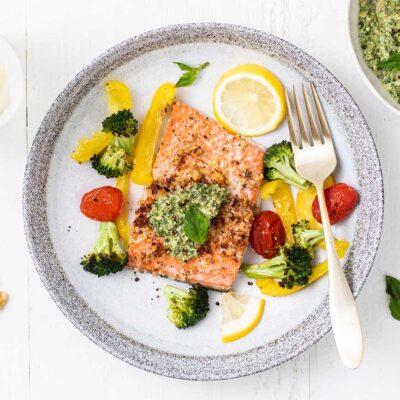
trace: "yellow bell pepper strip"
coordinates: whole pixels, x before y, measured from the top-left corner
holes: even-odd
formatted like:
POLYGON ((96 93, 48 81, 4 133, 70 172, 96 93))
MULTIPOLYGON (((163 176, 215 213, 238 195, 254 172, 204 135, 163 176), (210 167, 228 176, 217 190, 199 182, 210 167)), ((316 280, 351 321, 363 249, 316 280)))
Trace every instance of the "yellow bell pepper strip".
MULTIPOLYGON (((341 240, 335 239, 335 245, 339 258, 343 258, 345 255, 349 246, 349 242, 345 240, 341 240)), ((323 239, 322 241, 318 243, 318 246, 324 250, 326 250, 326 247, 325 242, 323 239)))
MULTIPOLYGON (((111 143, 113 137, 111 133, 106 133, 99 130, 92 135, 92 137, 83 139, 80 140, 77 147, 71 155, 71 158, 80 163, 87 162, 96 154, 100 152, 111 143)), ((110 81, 105 83, 105 89, 109 113, 112 114, 124 109, 130 109, 132 105, 131 95, 128 87, 120 81, 110 81)))
MULTIPOLYGON (((312 204, 316 196, 316 191, 315 186, 311 186, 311 187, 305 190, 299 190, 297 194, 296 201, 296 207, 297 215, 299 220, 305 220, 309 221, 309 225, 310 229, 319 229, 322 227, 314 217, 312 213, 312 204)), ((332 176, 328 176, 324 183, 324 188, 330 187, 335 184, 335 180, 332 176)))
POLYGON ((85 138, 80 140, 76 148, 70 155, 71 158, 79 163, 83 163, 88 161, 96 154, 97 154, 110 144, 113 139, 113 135, 110 133, 106 133, 101 131, 97 131, 89 138, 85 138))
MULTIPOLYGON (((308 285, 304 286, 295 286, 291 289, 284 288, 280 287, 278 282, 275 279, 271 278, 256 279, 256 283, 260 290, 264 295, 275 296, 273 297, 282 296, 286 296, 301 290, 314 282, 323 276, 328 272, 328 264, 327 260, 326 260, 313 267, 313 271, 311 276, 309 277, 309 281, 308 285)), ((344 257, 349 246, 349 242, 342 240, 335 240, 335 244, 339 257, 342 258, 344 257)), ((322 241, 319 245, 323 248, 324 244, 322 241)))
POLYGON ((116 188, 122 191, 123 197, 123 207, 119 216, 116 220, 116 224, 120 238, 121 238, 126 248, 128 247, 129 241, 130 232, 128 220, 128 202, 130 179, 130 174, 126 174, 116 179, 116 188))
POLYGON ((286 243, 291 244, 293 243, 293 238, 291 225, 298 222, 297 217, 294 201, 290 187, 288 184, 281 180, 273 180, 275 181, 266 182, 261 189, 261 195, 264 200, 271 196, 272 200, 275 210, 280 217, 282 221, 285 230, 286 236, 286 243))
MULTIPOLYGON (((113 114, 125 109, 131 109, 132 105, 132 101, 129 88, 123 83, 119 81, 108 81, 105 85, 105 90, 109 114, 113 114)), ((116 224, 120 238, 121 238, 126 248, 127 248, 129 243, 130 229, 128 221, 128 202, 129 194, 130 174, 128 173, 116 179, 116 187, 121 190, 123 197, 123 207, 119 216, 116 220, 116 224)))
POLYGON ((107 100, 108 110, 110 115, 122 110, 127 109, 132 109, 132 101, 130 91, 128 87, 123 83, 119 81, 108 81, 105 85, 105 91, 107 100))
POLYGON ((134 151, 134 168, 132 172, 132 181, 137 184, 142 185, 149 185, 152 181, 152 168, 155 155, 156 147, 162 125, 166 107, 171 104, 174 98, 176 89, 174 84, 168 82, 161 85, 156 91, 153 97, 152 102, 139 131, 134 151))

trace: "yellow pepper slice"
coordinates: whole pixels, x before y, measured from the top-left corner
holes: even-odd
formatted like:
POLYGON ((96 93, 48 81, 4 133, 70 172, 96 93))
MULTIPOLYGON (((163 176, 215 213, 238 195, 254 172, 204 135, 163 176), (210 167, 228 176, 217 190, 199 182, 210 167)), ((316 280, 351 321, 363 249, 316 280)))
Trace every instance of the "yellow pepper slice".
POLYGON ((80 140, 76 148, 70 155, 71 158, 80 163, 86 162, 90 160, 94 155, 100 152, 112 142, 113 136, 111 133, 106 133, 101 131, 97 131, 89 138, 85 138, 80 140))
MULTIPOLYGON (((345 240, 341 240, 335 239, 335 245, 339 258, 343 258, 344 257, 349 246, 349 242, 345 240)), ((322 241, 318 243, 318 246, 324 250, 326 250, 326 247, 325 242, 323 239, 322 241)))
POLYGON ((174 84, 168 82, 161 85, 156 91, 153 97, 151 105, 139 130, 134 152, 134 168, 132 172, 132 179, 134 183, 141 185, 149 185, 152 181, 152 168, 155 155, 155 151, 165 112, 165 108, 172 103, 175 95, 176 88, 174 84))
MULTIPOLYGON (((131 109, 132 105, 132 101, 129 88, 123 83, 119 81, 108 81, 105 85, 105 90, 109 114, 112 114, 125 109, 131 109)), ((116 187, 121 190, 123 197, 123 207, 120 216, 115 220, 116 224, 120 238, 121 238, 125 246, 128 247, 129 241, 129 235, 130 229, 128 221, 128 202, 129 194, 130 174, 126 174, 116 179, 116 187)))
POLYGON ((293 243, 293 238, 291 225, 297 223, 297 216, 294 201, 290 187, 288 184, 281 180, 276 180, 265 183, 261 189, 261 196, 265 199, 271 196, 272 200, 275 210, 280 217, 284 226, 286 234, 286 241, 289 245, 293 243))
MULTIPOLYGON (((271 278, 256 279, 256 283, 260 290, 264 295, 275 296, 286 296, 301 290, 314 282, 323 276, 328 272, 328 264, 326 260, 315 266, 314 266, 312 275, 309 277, 309 281, 308 285, 304 286, 296 286, 291 289, 284 288, 280 287, 278 282, 271 278)), ((344 257, 349 246, 349 242, 342 240, 335 240, 335 244, 339 257, 342 258, 344 257)), ((324 242, 320 242, 319 245, 324 249, 324 242)))
POLYGON ((123 207, 121 213, 115 222, 118 230, 119 235, 123 241, 126 247, 128 247, 129 241, 129 232, 130 232, 128 220, 128 202, 130 179, 130 174, 126 174, 116 179, 116 188, 122 191, 123 197, 123 207))
MULTIPOLYGON (((318 229, 322 227, 318 222, 313 216, 312 211, 312 204, 316 196, 316 190, 314 185, 305 190, 299 190, 296 199, 296 205, 297 215, 300 220, 305 220, 309 221, 310 229, 318 229)), ((331 175, 324 181, 324 188, 330 187, 335 184, 335 180, 331 175)))
POLYGON ((105 85, 105 91, 107 100, 108 110, 110 115, 122 110, 127 109, 132 109, 132 101, 130 91, 128 87, 123 83, 119 81, 108 81, 105 85))
MULTIPOLYGON (((80 140, 77 147, 71 155, 71 158, 80 163, 86 162, 90 160, 90 158, 102 151, 112 141, 113 137, 111 133, 106 133, 99 130, 94 133, 91 138, 85 138, 80 140)), ((110 81, 105 83, 105 89, 109 113, 112 114, 124 109, 130 109, 132 105, 131 95, 127 86, 121 82, 117 81, 110 81)))

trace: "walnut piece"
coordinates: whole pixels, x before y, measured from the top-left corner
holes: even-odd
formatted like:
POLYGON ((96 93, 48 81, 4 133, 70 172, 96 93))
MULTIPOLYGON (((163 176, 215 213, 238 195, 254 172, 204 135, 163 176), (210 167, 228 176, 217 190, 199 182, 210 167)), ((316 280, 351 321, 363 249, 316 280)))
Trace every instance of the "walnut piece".
POLYGON ((0 310, 1 310, 6 306, 8 299, 8 294, 6 292, 2 291, 0 291, 0 310))

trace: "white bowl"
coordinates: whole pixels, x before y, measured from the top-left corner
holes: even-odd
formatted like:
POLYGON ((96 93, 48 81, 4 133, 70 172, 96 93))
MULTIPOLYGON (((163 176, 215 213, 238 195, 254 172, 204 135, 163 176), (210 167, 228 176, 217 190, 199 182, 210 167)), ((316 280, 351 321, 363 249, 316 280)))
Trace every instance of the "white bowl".
POLYGON ((11 118, 15 113, 21 101, 24 87, 24 75, 18 58, 11 46, 0 36, 0 66, 4 67, 9 95, 9 101, 7 106, 0 114, 0 127, 4 126, 11 118))
POLYGON ((347 28, 348 26, 348 35, 352 49, 352 53, 356 61, 356 64, 363 78, 367 85, 376 96, 378 98, 387 106, 395 112, 400 115, 400 104, 395 101, 370 68, 369 68, 364 60, 363 55, 358 36, 358 24, 359 0, 349 0, 348 15, 347 28))

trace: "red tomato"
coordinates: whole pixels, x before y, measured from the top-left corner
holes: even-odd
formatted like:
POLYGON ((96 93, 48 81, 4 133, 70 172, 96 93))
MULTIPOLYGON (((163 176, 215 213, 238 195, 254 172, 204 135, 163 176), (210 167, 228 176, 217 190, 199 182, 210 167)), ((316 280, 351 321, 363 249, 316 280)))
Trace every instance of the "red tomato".
POLYGON ((284 227, 280 217, 272 211, 264 211, 257 215, 253 223, 250 235, 250 240, 253 250, 258 254, 265 258, 272 258, 277 255, 280 246, 284 245, 286 237, 284 227))
POLYGON ((103 187, 96 188, 82 196, 80 207, 82 213, 89 218, 98 221, 114 221, 120 214, 123 203, 123 193, 118 189, 111 186, 105 186, 103 187))
MULTIPOLYGON (((344 183, 338 183, 325 189, 324 191, 329 217, 331 224, 335 224, 344 219, 351 213, 359 201, 359 196, 356 190, 350 186, 344 183)), ((321 215, 317 196, 312 203, 312 212, 315 219, 321 223, 321 215)))

